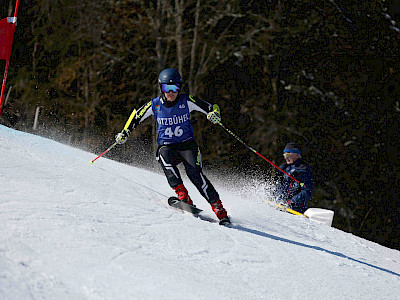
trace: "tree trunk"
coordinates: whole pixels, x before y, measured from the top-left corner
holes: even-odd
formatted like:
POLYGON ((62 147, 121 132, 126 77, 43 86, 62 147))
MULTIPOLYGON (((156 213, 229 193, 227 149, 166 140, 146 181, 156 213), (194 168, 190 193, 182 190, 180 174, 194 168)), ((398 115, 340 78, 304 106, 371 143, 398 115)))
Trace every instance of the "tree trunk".
POLYGON ((183 54, 183 48, 182 33, 183 23, 182 25, 183 9, 183 0, 175 0, 176 20, 175 34, 175 38, 177 51, 178 71, 182 74, 183 74, 183 63, 184 59, 183 54))
POLYGON ((191 49, 190 66, 188 82, 189 93, 195 94, 197 93, 197 89, 196 89, 194 77, 195 71, 196 54, 196 50, 198 43, 198 33, 200 10, 200 4, 201 0, 197 0, 195 15, 195 25, 193 31, 193 39, 191 49))

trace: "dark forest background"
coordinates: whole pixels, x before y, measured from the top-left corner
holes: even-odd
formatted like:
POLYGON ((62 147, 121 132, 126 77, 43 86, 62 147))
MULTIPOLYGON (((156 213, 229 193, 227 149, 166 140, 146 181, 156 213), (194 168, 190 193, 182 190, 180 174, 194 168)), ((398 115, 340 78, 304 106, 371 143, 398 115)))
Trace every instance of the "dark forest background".
MULTIPOLYGON (((220 106, 224 124, 252 147, 277 164, 282 163, 282 149, 289 140, 301 145, 306 162, 314 169, 315 193, 309 206, 335 210, 333 226, 400 251, 399 188, 400 53, 399 49, 400 35, 400 5, 396 1, 336 0, 317 1, 159 0, 114 1, 110 0, 35 0, 20 1, 20 5, 7 84, 6 99, 0 119, 3 125, 55 139, 97 153, 104 151, 114 140, 114 135, 122 129, 133 108, 137 108, 158 94, 157 80, 159 72, 166 67, 174 67, 180 71, 184 79, 184 90, 220 106)), ((203 115, 194 115, 195 138, 202 150, 204 164, 220 170, 254 170, 269 180, 276 170, 219 128, 208 122, 203 115)), ((153 123, 150 119, 136 129, 127 144, 114 149, 108 156, 124 162, 143 165, 154 162, 153 123)), ((13 15, 15 1, 0 1, 0 18, 13 15)), ((1 61, 1 73, 6 63, 1 61)))

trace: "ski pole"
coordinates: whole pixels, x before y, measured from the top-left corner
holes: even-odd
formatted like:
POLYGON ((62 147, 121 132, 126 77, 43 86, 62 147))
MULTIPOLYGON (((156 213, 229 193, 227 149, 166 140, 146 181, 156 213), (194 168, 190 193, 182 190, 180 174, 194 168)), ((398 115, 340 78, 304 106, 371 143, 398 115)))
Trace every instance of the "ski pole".
MULTIPOLYGON (((136 109, 134 109, 131 114, 129 118, 124 127, 124 129, 128 129, 129 126, 136 114, 136 109)), ((99 158, 109 151, 115 146, 119 143, 116 142, 113 144, 106 150, 94 159, 90 161, 91 164, 99 158)))
POLYGON ((302 183, 286 172, 280 168, 272 162, 266 158, 254 149, 248 145, 235 134, 227 128, 220 122, 218 124, 241 143, 250 150, 265 160, 273 166, 297 182, 302 186, 304 186, 304 183, 302 183))
POLYGON ((93 162, 95 161, 102 156, 112 149, 113 147, 117 145, 117 142, 114 142, 110 147, 94 159, 90 161, 91 164, 95 163, 93 162))

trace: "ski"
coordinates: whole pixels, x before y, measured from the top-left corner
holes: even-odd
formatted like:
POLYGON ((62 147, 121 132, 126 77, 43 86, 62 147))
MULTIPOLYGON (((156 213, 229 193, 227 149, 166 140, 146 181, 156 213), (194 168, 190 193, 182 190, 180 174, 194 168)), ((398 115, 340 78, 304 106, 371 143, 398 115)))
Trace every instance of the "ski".
POLYGON ((186 211, 195 215, 199 215, 198 214, 203 211, 193 205, 191 205, 180 200, 176 197, 170 197, 168 200, 168 204, 172 207, 185 211, 186 211))
POLYGON ((227 227, 231 227, 232 225, 232 224, 229 218, 227 217, 228 218, 224 218, 219 221, 219 225, 221 225, 227 227))
POLYGON ((203 210, 200 209, 193 205, 187 204, 187 203, 180 200, 176 197, 173 196, 168 199, 168 204, 172 207, 179 210, 188 212, 192 214, 202 220, 214 223, 218 222, 220 226, 221 225, 226 227, 230 227, 233 225, 232 224, 229 218, 224 218, 218 221, 214 219, 204 215, 200 214, 203 210))

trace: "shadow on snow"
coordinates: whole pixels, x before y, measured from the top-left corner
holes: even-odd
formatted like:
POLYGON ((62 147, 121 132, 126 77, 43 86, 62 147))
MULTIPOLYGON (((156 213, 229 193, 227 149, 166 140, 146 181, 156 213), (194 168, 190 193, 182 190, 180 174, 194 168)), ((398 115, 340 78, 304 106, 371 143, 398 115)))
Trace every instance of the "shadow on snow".
POLYGON ((390 270, 379 267, 350 257, 338 252, 329 251, 329 250, 316 246, 309 245, 304 243, 294 241, 262 232, 254 229, 250 229, 242 226, 240 225, 236 225, 231 227, 233 228, 240 231, 246 232, 260 236, 283 242, 303 247, 324 252, 338 257, 343 258, 362 264, 393 275, 398 276, 400 277, 400 274, 397 273, 390 270))

